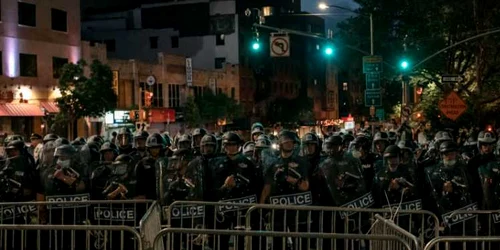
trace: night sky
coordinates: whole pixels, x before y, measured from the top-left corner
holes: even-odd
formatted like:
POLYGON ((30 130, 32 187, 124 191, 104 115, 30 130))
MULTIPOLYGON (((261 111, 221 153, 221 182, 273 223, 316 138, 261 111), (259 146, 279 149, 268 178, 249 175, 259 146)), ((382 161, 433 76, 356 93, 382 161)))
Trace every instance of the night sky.
POLYGON ((321 1, 327 4, 333 4, 351 9, 355 9, 359 6, 351 0, 301 0, 302 6, 302 10, 307 12, 314 13, 331 13, 331 15, 324 15, 321 17, 325 18, 327 28, 336 28, 336 24, 341 21, 354 14, 341 10, 335 9, 331 9, 324 11, 318 9, 318 5, 321 1))

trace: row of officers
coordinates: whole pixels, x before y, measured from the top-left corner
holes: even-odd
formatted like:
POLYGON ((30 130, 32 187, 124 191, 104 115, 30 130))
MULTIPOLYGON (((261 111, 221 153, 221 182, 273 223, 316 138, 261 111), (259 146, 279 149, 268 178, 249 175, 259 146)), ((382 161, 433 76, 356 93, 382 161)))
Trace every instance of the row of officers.
MULTIPOLYGON (((117 137, 117 145, 104 141, 100 136, 92 136, 85 140, 79 138, 71 142, 52 133, 42 137, 33 134, 32 139, 42 141, 33 154, 29 153, 22 140, 12 140, 5 146, 6 158, 0 173, 0 197, 4 202, 32 201, 59 201, 62 205, 66 201, 144 199, 158 200, 166 206, 176 201, 190 200, 207 201, 222 201, 234 203, 264 203, 278 205, 311 205, 359 208, 376 207, 404 210, 429 210, 437 214, 445 225, 450 226, 468 220, 467 216, 451 216, 454 210, 500 209, 500 195, 496 192, 500 189, 499 162, 493 153, 497 139, 494 133, 487 131, 479 133, 476 145, 468 148, 459 148, 447 132, 438 132, 429 148, 424 151, 416 149, 413 142, 405 140, 403 135, 398 142, 389 140, 387 134, 379 132, 373 136, 365 133, 354 136, 331 135, 322 142, 315 133, 307 133, 300 139, 295 132, 284 130, 278 136, 279 149, 274 149, 261 124, 253 124, 252 129, 252 140, 245 143, 237 133, 227 132, 219 138, 203 129, 195 129, 191 135, 186 134, 179 137, 173 152, 171 140, 167 135, 139 131, 134 135, 127 129, 120 130, 117 137)), ((275 230, 291 228, 294 220, 280 218, 272 222, 275 230)), ((231 217, 231 210, 223 214, 228 218, 224 225, 230 227, 237 219, 231 217)), ((58 223, 53 221, 48 222, 41 211, 40 223, 58 223)))

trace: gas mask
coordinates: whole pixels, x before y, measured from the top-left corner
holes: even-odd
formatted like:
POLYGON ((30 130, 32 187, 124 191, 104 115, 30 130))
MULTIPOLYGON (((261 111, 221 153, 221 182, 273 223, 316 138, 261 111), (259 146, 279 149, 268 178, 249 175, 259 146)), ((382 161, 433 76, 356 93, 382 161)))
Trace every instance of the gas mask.
POLYGON ((455 159, 450 160, 443 158, 443 163, 444 167, 449 168, 454 166, 457 162, 457 160, 455 159))
POLYGON ((70 159, 64 160, 58 159, 56 164, 60 166, 62 168, 69 168, 70 166, 71 161, 70 159))

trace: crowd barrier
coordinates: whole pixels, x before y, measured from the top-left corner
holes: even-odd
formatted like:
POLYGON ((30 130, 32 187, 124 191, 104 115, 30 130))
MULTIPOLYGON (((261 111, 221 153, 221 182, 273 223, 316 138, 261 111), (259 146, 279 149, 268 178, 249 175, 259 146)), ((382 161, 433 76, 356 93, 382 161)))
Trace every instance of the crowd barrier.
MULTIPOLYGON (((157 242, 166 242, 166 249, 155 248, 155 250, 193 249, 208 250, 224 250, 228 249, 239 250, 264 250, 268 249, 279 250, 283 250, 287 249, 294 243, 299 242, 298 246, 293 246, 292 249, 303 250, 310 250, 310 246, 299 244, 310 239, 328 239, 356 241, 366 241, 375 248, 369 248, 373 250, 414 250, 405 240, 397 236, 385 235, 341 234, 319 233, 274 232, 264 231, 256 231, 212 230, 201 229, 165 228, 156 235, 155 240, 155 246, 157 242), (278 248, 267 245, 255 245, 254 242, 260 242, 256 239, 262 238, 283 239, 283 241, 288 241, 289 244, 278 248), (220 242, 224 238, 228 239, 229 235, 244 240, 244 244, 235 244, 228 248, 220 242), (397 242, 397 248, 378 248, 371 242, 397 242)), ((350 248, 333 248, 331 249, 351 249, 350 248)))

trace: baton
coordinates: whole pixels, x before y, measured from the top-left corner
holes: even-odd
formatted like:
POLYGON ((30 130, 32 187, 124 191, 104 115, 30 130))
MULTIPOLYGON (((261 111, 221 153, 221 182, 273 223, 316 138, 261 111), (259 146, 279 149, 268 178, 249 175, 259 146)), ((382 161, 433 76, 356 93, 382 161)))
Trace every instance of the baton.
POLYGON ((8 180, 18 186, 20 187, 23 185, 21 183, 13 179, 9 178, 8 180))
POLYGON ((401 177, 401 178, 398 179, 398 181, 406 184, 410 186, 410 187, 414 187, 414 185, 406 180, 406 179, 401 177))
POLYGON ((356 179, 361 179, 361 177, 353 174, 349 172, 345 172, 344 175, 346 175, 352 177, 356 179))
POLYGON ((459 183, 454 179, 450 181, 460 187, 464 188, 468 187, 464 184, 459 183))
POLYGON ((242 179, 248 183, 250 183, 250 180, 239 173, 237 173, 236 176, 237 177, 241 179, 242 179))
POLYGON ((295 174, 296 176, 297 174, 297 178, 300 179, 302 178, 302 175, 295 170, 291 168, 288 168, 288 170, 295 174))

